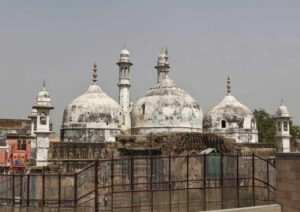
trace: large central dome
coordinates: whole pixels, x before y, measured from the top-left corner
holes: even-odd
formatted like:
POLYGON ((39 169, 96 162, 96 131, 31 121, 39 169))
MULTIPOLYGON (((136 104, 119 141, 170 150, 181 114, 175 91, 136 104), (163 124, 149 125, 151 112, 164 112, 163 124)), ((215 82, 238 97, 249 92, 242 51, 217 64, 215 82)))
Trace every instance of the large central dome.
POLYGON ((201 108, 198 102, 182 89, 177 86, 174 81, 169 78, 166 70, 160 73, 161 74, 165 73, 164 78, 154 87, 147 92, 145 96, 139 99, 133 107, 131 115, 132 125, 132 134, 146 134, 166 132, 202 132, 202 124, 203 116, 201 108))
POLYGON ((63 142, 64 141, 84 141, 88 142, 101 141, 114 141, 116 134, 120 133, 121 126, 123 122, 123 111, 120 105, 106 94, 101 89, 97 84, 92 84, 84 94, 75 99, 65 108, 63 118, 63 122, 61 132, 63 142))

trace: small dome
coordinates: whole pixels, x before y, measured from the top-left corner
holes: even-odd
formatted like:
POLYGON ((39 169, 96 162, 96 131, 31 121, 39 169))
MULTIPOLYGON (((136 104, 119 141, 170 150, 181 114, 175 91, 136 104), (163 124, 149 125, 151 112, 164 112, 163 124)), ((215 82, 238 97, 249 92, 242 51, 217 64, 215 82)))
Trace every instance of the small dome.
POLYGON ((130 54, 128 50, 126 49, 122 49, 120 52, 120 56, 122 57, 123 56, 129 56, 130 54))
POLYGON ((39 107, 51 107, 52 109, 50 94, 46 88, 45 85, 45 81, 42 88, 39 92, 36 99, 36 103, 34 104, 34 108, 39 107))
POLYGON ((66 107, 64 111, 62 128, 64 140, 73 141, 106 141, 110 141, 114 140, 114 136, 120 132, 122 121, 123 123, 123 112, 121 106, 114 100, 101 90, 99 86, 94 84, 90 86, 86 92, 82 95, 75 99, 66 107))
POLYGON ((204 119, 203 126, 205 131, 216 133, 223 135, 226 137, 237 139, 235 140, 240 143, 245 142, 257 142, 257 135, 256 122, 254 114, 245 106, 235 99, 232 95, 228 94, 220 103, 212 108, 205 114, 204 119))
POLYGON ((141 98, 134 104, 131 115, 132 123, 132 134, 146 134, 164 132, 202 132, 202 122, 203 116, 201 108, 198 102, 182 89, 178 87, 173 80, 169 79, 168 74, 164 79, 153 88, 148 91, 145 96, 141 98))
POLYGON ((29 116, 27 117, 30 118, 36 118, 37 116, 37 110, 34 108, 33 108, 29 116))
POLYGON ((284 105, 283 99, 281 103, 281 104, 278 109, 276 113, 276 116, 279 117, 290 117, 290 115, 285 104, 284 105))
POLYGON ((118 62, 120 62, 123 63, 121 62, 127 63, 131 63, 129 55, 130 55, 128 50, 124 49, 122 49, 120 53, 120 61, 118 62))

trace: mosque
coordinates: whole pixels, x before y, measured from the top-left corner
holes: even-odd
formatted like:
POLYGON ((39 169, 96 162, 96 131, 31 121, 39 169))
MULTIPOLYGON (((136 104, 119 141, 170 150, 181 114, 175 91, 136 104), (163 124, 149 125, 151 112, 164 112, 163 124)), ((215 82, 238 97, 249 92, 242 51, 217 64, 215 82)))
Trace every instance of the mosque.
MULTIPOLYGON (((128 50, 122 49, 120 53, 120 58, 117 64, 119 68, 119 101, 117 102, 106 94, 100 87, 97 82, 97 66, 95 62, 93 69, 93 82, 83 94, 73 100, 66 106, 64 111, 61 129, 61 142, 112 142, 116 141, 116 136, 121 134, 142 136, 160 133, 193 132, 208 133, 212 133, 233 139, 238 143, 258 143, 258 134, 255 116, 251 110, 237 100, 231 93, 231 82, 229 76, 227 80, 227 94, 222 101, 207 111, 204 115, 200 105, 194 98, 181 88, 176 85, 169 75, 170 67, 168 59, 168 52, 165 48, 159 54, 157 63, 155 67, 157 71, 157 84, 152 87, 146 94, 134 103, 130 101, 130 70, 133 64, 130 59, 130 55, 128 50)), ((38 94, 36 102, 29 117, 32 119, 32 135, 36 135, 36 142, 32 142, 32 148, 36 148, 36 157, 37 165, 47 165, 47 152, 49 147, 50 123, 50 110, 55 109, 52 105, 49 93, 44 85, 42 89, 38 94)), ((282 144, 284 151, 289 151, 289 142, 290 138, 289 129, 289 124, 290 116, 286 106, 282 103, 276 114, 276 122, 278 142, 282 144)))

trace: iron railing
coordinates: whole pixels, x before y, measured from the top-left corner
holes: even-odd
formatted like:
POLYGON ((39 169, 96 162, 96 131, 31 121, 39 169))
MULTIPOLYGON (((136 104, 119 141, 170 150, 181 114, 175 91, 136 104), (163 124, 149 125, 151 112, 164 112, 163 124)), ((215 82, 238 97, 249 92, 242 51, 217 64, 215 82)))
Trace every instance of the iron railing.
POLYGON ((239 207, 272 203, 275 199, 275 168, 269 161, 253 154, 249 155, 229 155, 221 154, 195 155, 181 156, 151 156, 114 158, 103 160, 96 160, 79 172, 70 174, 52 173, 19 175, 15 174, 0 174, 0 205, 18 205, 30 207, 60 207, 89 208, 93 211, 130 211, 145 210, 153 212, 160 209, 168 211, 192 211, 239 207))

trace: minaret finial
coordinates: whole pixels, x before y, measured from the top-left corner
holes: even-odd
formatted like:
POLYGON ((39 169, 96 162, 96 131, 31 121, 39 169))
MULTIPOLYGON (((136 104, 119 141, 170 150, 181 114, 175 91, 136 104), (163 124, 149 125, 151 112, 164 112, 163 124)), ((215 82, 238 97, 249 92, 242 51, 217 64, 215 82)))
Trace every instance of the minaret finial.
POLYGON ((231 80, 229 75, 228 74, 227 81, 227 95, 229 96, 231 93, 231 80))
POLYGON ((93 81, 95 85, 97 81, 97 66, 96 61, 93 66, 94 66, 93 71, 94 71, 93 76, 93 81))
POLYGON ((43 83, 42 90, 46 90, 46 81, 44 79, 43 83))

